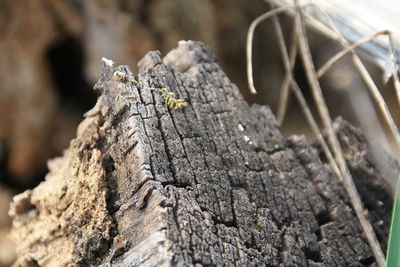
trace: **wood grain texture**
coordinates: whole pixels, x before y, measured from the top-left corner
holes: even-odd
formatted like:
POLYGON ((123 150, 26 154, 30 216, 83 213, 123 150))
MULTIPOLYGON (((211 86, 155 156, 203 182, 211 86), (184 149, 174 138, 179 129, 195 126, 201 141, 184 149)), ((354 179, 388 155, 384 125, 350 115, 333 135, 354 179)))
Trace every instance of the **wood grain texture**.
MULTIPOLYGON (((18 247, 18 259, 14 266, 293 266, 358 266, 375 264, 373 255, 363 235, 346 193, 329 166, 320 159, 318 150, 301 137, 295 136, 289 139, 283 137, 269 108, 258 105, 249 106, 219 66, 214 55, 200 42, 184 41, 162 59, 159 52, 150 52, 138 63, 139 73, 135 77, 126 66, 114 66, 104 63, 102 77, 94 88, 102 93, 95 107, 87 113, 64 156, 49 162, 50 171, 45 182, 15 198, 10 211, 14 218, 12 235, 18 247), (187 101, 187 107, 177 110, 167 108, 158 92, 149 88, 164 88, 187 101), (120 71, 137 80, 138 84, 115 78, 114 71, 120 71)), ((390 196, 384 191, 382 196, 377 194, 375 199, 390 205, 390 196)), ((379 220, 383 219, 382 239, 387 232, 388 218, 378 213, 379 220)), ((366 183, 381 180, 381 175, 377 170, 366 183)))

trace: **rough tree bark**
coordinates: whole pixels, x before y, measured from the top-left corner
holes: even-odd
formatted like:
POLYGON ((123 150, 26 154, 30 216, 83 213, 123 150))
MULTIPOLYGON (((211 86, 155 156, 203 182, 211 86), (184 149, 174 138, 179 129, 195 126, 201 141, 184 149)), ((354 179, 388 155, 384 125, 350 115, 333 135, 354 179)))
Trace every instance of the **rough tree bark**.
MULTIPOLYGON (((105 59, 101 79, 94 87, 102 92, 97 103, 78 128, 77 135, 62 157, 49 161, 49 172, 45 181, 35 188, 15 197, 10 212, 14 218, 12 235, 17 245, 18 260, 13 266, 263 266, 323 266, 374 265, 374 259, 345 191, 331 169, 320 157, 318 149, 307 142, 304 137, 295 136, 288 139, 283 137, 269 108, 258 105, 249 106, 218 65, 213 54, 199 42, 183 42, 161 60, 159 52, 149 52, 138 64, 139 74, 134 77, 127 66, 114 66, 105 59), (187 101, 187 107, 175 111, 164 104, 158 90, 164 87, 187 101), (114 75, 117 70, 125 75, 114 75)), ((368 200, 366 207, 382 244, 386 242, 391 200, 389 189, 369 157, 367 143, 357 131, 343 121, 338 121, 337 126, 347 159, 361 191, 368 200)))

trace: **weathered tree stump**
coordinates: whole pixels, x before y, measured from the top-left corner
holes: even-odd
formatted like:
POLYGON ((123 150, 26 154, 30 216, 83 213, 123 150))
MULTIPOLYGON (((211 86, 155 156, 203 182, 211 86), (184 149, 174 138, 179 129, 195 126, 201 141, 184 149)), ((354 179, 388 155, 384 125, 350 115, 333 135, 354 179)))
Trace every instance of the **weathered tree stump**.
MULTIPOLYGON (((102 76, 95 88, 102 92, 95 107, 87 113, 64 156, 49 161, 50 172, 39 186, 15 197, 10 212, 14 218, 12 235, 18 247, 18 259, 14 266, 256 266, 323 266, 374 265, 374 257, 365 239, 346 192, 329 166, 320 159, 318 150, 301 137, 284 138, 281 133, 269 108, 257 105, 249 106, 218 65, 212 53, 199 42, 183 42, 161 60, 159 52, 149 52, 138 64, 139 74, 134 77, 127 66, 114 66, 105 59, 102 76), (176 110, 165 105, 159 91, 163 87, 188 103, 186 107, 176 110)), ((391 202, 389 190, 380 173, 371 163, 366 142, 358 132, 344 122, 338 122, 339 136, 357 184, 368 201, 366 207, 382 244, 386 241, 391 202)))

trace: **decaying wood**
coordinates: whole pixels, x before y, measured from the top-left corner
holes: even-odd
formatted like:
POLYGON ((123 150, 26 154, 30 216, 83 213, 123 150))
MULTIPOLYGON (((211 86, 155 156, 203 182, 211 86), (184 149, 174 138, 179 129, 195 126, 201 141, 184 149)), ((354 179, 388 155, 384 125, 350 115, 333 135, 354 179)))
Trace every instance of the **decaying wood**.
MULTIPOLYGON (((327 266, 374 265, 374 259, 345 191, 329 166, 320 158, 318 149, 307 142, 304 137, 295 136, 288 139, 283 137, 269 108, 258 105, 249 106, 218 65, 212 53, 199 42, 183 42, 161 60, 159 52, 149 52, 138 64, 139 74, 134 76, 127 66, 114 66, 109 60, 104 60, 102 77, 95 87, 102 92, 95 107, 87 113, 77 132, 77 136, 61 158, 50 160, 47 179, 37 187, 15 197, 10 212, 14 218, 12 236, 18 246, 18 259, 14 266, 274 266, 327 266), (165 88, 187 101, 186 108, 175 110, 165 105, 157 89, 165 88), (124 72, 125 78, 114 75, 116 71, 124 72)), ((386 241, 391 199, 388 187, 369 157, 367 144, 358 132, 344 122, 338 122, 338 131, 346 158, 362 193, 372 222, 383 245, 386 241)))

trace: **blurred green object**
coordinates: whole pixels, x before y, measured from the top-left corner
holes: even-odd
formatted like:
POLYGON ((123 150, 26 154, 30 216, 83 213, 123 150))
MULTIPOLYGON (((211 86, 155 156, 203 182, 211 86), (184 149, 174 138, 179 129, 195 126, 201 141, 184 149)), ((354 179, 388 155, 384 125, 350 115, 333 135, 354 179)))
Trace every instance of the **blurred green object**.
POLYGON ((386 264, 387 267, 400 267, 400 198, 399 200, 400 194, 400 175, 397 182, 396 192, 394 200, 392 218, 391 222, 391 226, 387 251, 386 264))

